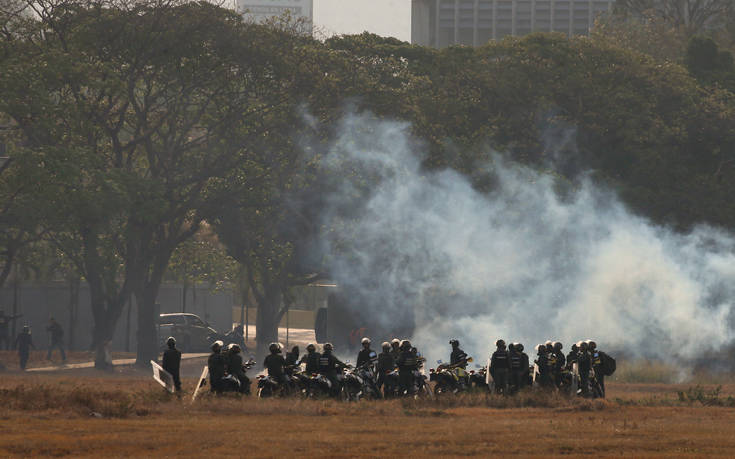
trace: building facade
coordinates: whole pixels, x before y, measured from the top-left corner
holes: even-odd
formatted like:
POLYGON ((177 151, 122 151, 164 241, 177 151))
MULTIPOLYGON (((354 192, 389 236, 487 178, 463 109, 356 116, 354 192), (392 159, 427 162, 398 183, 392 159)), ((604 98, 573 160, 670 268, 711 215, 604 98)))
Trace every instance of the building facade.
POLYGON ((597 17, 611 10, 615 0, 412 0, 412 20, 411 41, 415 44, 437 47, 444 47, 457 44, 475 46, 508 36, 520 36, 535 32, 560 32, 569 35, 588 35, 597 17))
POLYGON ((263 22, 271 18, 289 14, 294 20, 303 19, 305 32, 311 33, 313 25, 313 0, 236 0, 236 10, 246 18, 259 22, 263 22))

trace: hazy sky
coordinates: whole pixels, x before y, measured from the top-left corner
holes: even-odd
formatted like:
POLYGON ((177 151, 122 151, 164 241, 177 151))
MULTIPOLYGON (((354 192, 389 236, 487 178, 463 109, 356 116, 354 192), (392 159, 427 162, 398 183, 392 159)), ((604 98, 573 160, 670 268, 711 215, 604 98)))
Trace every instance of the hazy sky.
POLYGON ((367 31, 385 36, 392 36, 405 41, 410 41, 410 30, 411 0, 314 0, 314 22, 317 27, 330 34, 352 34, 367 31))

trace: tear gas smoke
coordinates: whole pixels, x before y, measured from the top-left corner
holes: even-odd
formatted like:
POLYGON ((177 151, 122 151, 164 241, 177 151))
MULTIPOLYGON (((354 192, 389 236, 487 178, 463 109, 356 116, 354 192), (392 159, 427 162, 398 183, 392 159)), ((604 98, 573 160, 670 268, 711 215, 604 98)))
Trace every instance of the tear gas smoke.
MULTIPOLYGON (((324 243, 336 282, 354 287, 369 304, 364 308, 387 323, 394 321, 394 307, 412 308, 416 327, 411 341, 430 359, 448 358, 450 337, 459 339, 464 350, 483 363, 499 338, 523 343, 530 356, 532 346, 548 339, 563 341, 566 353, 572 341, 593 338, 601 349, 618 349, 637 356, 694 358, 703 350, 716 349, 732 341, 733 306, 735 299, 735 239, 724 231, 702 226, 685 235, 660 227, 627 211, 614 194, 584 180, 570 192, 559 194, 557 178, 494 156, 486 170, 496 184, 490 193, 477 192, 466 177, 452 170, 429 172, 421 168, 421 145, 409 136, 407 125, 354 114, 345 117, 324 164, 343 179, 325 212, 325 223, 339 228, 339 237, 329 237, 324 243)), ((375 343, 392 337, 372 337, 375 343)))

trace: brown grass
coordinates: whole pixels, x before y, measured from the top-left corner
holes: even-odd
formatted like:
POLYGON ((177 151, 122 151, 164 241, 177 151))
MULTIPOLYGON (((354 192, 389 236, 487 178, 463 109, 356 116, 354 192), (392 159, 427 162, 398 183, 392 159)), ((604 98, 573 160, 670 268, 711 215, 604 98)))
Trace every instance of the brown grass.
MULTIPOLYGON (((52 361, 46 360, 47 350, 30 351, 27 368, 50 367, 61 364, 61 357, 59 351, 55 350, 52 355, 52 361)), ((0 351, 0 364, 8 370, 15 371, 19 371, 19 360, 17 351, 0 351)), ((67 359, 66 364, 76 363, 91 362, 94 360, 94 352, 80 351, 66 351, 67 359)), ((120 359, 135 358, 135 353, 117 352, 112 352, 113 359, 120 359)))
MULTIPOLYGON (((346 404, 334 401, 260 400, 250 397, 204 397, 194 404, 167 394, 144 374, 132 370, 111 379, 97 376, 73 377, 67 374, 41 375, 6 375, 0 382, 0 457, 55 456, 150 456, 177 456, 190 457, 235 455, 252 457, 297 456, 351 457, 358 456, 485 456, 512 455, 535 456, 627 455, 639 457, 735 455, 735 410, 726 406, 735 391, 735 386, 702 386, 610 383, 607 400, 582 400, 530 391, 513 398, 475 394, 438 400, 397 400, 346 404)), ((185 380, 185 389, 190 390, 193 380, 185 380)))

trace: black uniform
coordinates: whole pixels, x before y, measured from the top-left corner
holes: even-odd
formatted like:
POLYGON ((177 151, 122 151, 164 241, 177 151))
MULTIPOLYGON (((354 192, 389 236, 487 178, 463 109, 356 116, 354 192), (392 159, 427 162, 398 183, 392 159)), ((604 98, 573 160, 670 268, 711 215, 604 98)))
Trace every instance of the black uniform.
POLYGON ((180 370, 181 352, 175 348, 170 348, 164 351, 162 361, 162 368, 172 375, 176 391, 181 391, 180 370))
POLYGON ((62 357, 62 360, 65 361, 66 357, 65 351, 63 343, 63 330, 61 326, 58 322, 52 320, 50 325, 45 329, 50 333, 51 337, 51 343, 48 350, 47 355, 47 359, 50 360, 52 355, 52 351, 56 348, 58 348, 62 357))
POLYGON ((306 362, 306 366, 305 371, 309 374, 319 373, 319 363, 321 354, 315 351, 306 354, 302 357, 301 362, 306 362))
POLYGON ((345 367, 345 364, 334 356, 331 351, 327 350, 322 353, 319 359, 319 373, 324 375, 332 382, 332 392, 336 393, 340 390, 339 381, 337 374, 337 370, 345 367))
POLYGON ((396 366, 396 362, 393 356, 390 352, 381 352, 377 358, 377 385, 379 389, 385 382, 386 374, 393 371, 396 366))
POLYGON ((550 387, 553 383, 550 372, 549 361, 547 354, 543 353, 538 355, 536 362, 538 367, 539 375, 539 384, 543 387, 550 387))
POLYGON ((284 368, 286 362, 283 356, 279 354, 275 353, 275 354, 272 353, 264 358, 264 367, 267 368, 268 375, 280 383, 286 383, 284 368))
POLYGON ((411 393, 413 389, 413 371, 418 370, 418 360, 415 354, 414 354, 409 350, 401 352, 396 363, 399 369, 399 384, 402 392, 405 391, 411 393))
POLYGON ((529 384, 530 374, 530 360, 528 356, 525 352, 521 352, 521 363, 522 375, 520 383, 520 388, 524 387, 529 384))
POLYGON ((213 352, 208 359, 208 366, 210 382, 210 390, 214 392, 220 392, 222 389, 222 378, 225 376, 226 362, 225 356, 219 352, 213 352))
POLYGON ((240 392, 248 394, 250 391, 251 380, 247 377, 243 368, 243 363, 242 354, 239 352, 229 352, 227 359, 227 372, 237 378, 240 383, 240 392))
POLYGON ((357 358, 356 367, 360 367, 365 364, 374 361, 377 356, 375 352, 371 348, 365 349, 359 351, 357 358))
POLYGON ((510 370, 510 376, 509 385, 511 390, 515 391, 519 390, 522 386, 522 380, 524 372, 522 364, 522 356, 520 352, 514 350, 509 352, 508 354, 510 370))
POLYGON ((466 353, 458 347, 453 349, 450 356, 450 365, 457 365, 463 368, 467 367, 466 366, 466 361, 468 357, 466 353))
POLYGON ((29 355, 30 348, 35 349, 30 332, 22 332, 18 334, 15 340, 15 346, 18 351, 19 357, 19 363, 21 370, 25 370, 29 355))
POLYGON ((555 365, 553 370, 554 378, 554 382, 557 387, 561 387, 562 381, 562 373, 565 367, 566 361, 564 354, 560 351, 554 351, 555 365))
POLYGON ((492 354, 490 367, 489 370, 493 378, 496 392, 505 394, 507 391, 508 382, 510 370, 510 360, 508 351, 504 349, 498 349, 492 354))
POLYGON ((602 369, 602 352, 596 350, 591 353, 590 360, 591 365, 594 371, 595 377, 600 387, 600 393, 601 397, 605 398, 604 375, 602 369))
POLYGON ((295 350, 290 351, 292 352, 287 352, 286 355, 285 360, 285 364, 288 366, 296 366, 299 361, 299 355, 297 351, 295 350))
POLYGON ((585 351, 584 352, 580 351, 577 357, 578 368, 580 381, 581 390, 583 395, 587 395, 589 392, 589 374, 591 367, 591 363, 589 353, 585 351))

